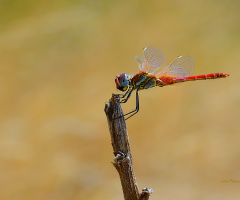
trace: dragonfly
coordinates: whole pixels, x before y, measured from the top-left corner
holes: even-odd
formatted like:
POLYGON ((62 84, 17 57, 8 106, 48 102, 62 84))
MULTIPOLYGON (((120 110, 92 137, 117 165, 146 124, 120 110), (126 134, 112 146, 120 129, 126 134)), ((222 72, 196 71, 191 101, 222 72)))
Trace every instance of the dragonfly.
POLYGON ((219 73, 213 73, 201 75, 191 76, 193 72, 194 68, 194 59, 190 56, 180 56, 175 59, 170 65, 165 66, 166 58, 161 51, 154 47, 145 47, 143 51, 144 51, 144 56, 137 56, 136 59, 139 64, 140 71, 134 75, 128 75, 125 73, 116 76, 115 80, 116 88, 125 93, 120 95, 120 103, 126 103, 130 97, 133 91, 136 90, 136 108, 132 111, 128 113, 118 117, 115 119, 127 116, 126 120, 136 114, 139 110, 139 91, 155 87, 162 87, 179 83, 190 81, 202 80, 223 78, 227 77, 231 74, 219 73), (158 73, 154 74, 156 70, 160 70, 158 69, 162 70, 158 73))

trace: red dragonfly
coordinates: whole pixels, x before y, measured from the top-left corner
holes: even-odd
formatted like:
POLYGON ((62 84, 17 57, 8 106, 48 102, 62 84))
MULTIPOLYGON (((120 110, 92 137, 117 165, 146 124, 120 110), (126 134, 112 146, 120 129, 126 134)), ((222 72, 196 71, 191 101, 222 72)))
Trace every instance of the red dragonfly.
POLYGON ((121 100, 120 103, 126 103, 134 90, 136 90, 136 109, 118 118, 128 115, 128 119, 134 115, 139 111, 139 98, 138 91, 145 89, 151 88, 157 86, 161 87, 187 81, 203 80, 220 78, 224 78, 230 75, 229 74, 221 73, 215 73, 193 76, 189 76, 193 73, 194 65, 194 59, 189 56, 180 56, 172 62, 172 64, 164 67, 165 62, 166 64, 166 59, 164 55, 161 51, 156 48, 152 47, 145 47, 144 50, 144 57, 140 56, 137 56, 136 59, 138 62, 140 71, 136 74, 132 76, 125 73, 118 75, 115 80, 116 86, 118 90, 125 92, 124 94, 120 95, 121 100), (157 69, 161 69, 161 71, 155 75, 153 74, 157 69))

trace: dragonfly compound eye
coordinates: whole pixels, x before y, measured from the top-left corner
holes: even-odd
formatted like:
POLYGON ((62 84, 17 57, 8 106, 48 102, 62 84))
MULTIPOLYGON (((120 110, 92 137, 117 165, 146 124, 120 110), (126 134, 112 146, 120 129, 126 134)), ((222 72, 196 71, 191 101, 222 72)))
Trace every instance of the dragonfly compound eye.
POLYGON ((124 87, 128 86, 128 75, 126 73, 122 73, 119 77, 118 79, 120 84, 120 86, 124 87))
POLYGON ((122 74, 116 77, 115 81, 117 88, 118 89, 122 91, 126 91, 128 87, 128 75, 126 73, 122 73, 122 74))

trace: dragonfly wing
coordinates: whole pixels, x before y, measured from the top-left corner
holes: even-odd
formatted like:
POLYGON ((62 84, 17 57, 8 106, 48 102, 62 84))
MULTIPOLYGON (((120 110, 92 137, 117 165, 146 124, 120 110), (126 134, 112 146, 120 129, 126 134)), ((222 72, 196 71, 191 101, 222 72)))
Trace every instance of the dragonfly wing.
POLYGON ((157 76, 161 76, 178 77, 186 77, 190 76, 193 72, 194 66, 194 59, 190 56, 179 56, 178 58, 173 61, 171 65, 166 68, 161 72, 156 75, 157 76))
POLYGON ((139 64, 139 68, 142 72, 142 68, 144 61, 144 57, 142 56, 137 56, 136 59, 139 64))
POLYGON ((141 65, 139 66, 140 70, 145 71, 149 73, 153 73, 154 72, 166 63, 166 59, 164 55, 161 51, 156 48, 152 47, 148 47, 144 48, 144 54, 145 58, 137 56, 137 60, 141 65))

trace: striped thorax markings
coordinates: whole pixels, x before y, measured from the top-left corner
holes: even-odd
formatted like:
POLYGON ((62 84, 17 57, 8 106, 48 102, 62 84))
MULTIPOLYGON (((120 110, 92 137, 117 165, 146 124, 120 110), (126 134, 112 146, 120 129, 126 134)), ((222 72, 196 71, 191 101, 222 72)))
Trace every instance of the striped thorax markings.
POLYGON ((153 75, 149 74, 146 72, 140 72, 138 73, 134 76, 132 78, 132 84, 135 90, 136 89, 141 90, 150 88, 156 86, 156 82, 157 78, 153 75))

